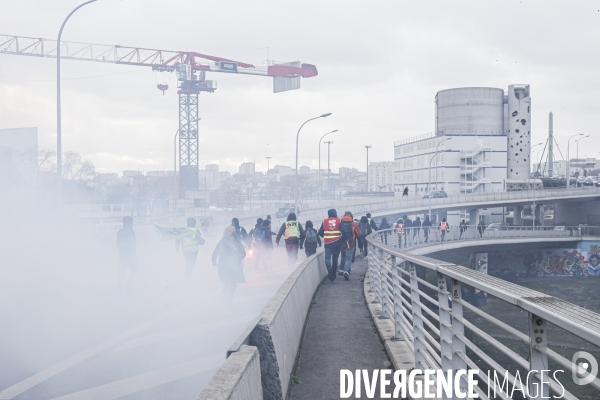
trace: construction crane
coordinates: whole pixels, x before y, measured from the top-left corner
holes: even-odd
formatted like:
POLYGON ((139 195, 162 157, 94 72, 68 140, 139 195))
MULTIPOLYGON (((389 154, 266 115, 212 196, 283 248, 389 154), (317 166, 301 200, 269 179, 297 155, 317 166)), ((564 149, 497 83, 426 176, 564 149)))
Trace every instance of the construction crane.
MULTIPOLYGON (((179 105, 179 171, 180 191, 198 189, 198 171, 199 150, 198 141, 198 95, 202 92, 214 92, 217 88, 216 81, 206 79, 206 72, 213 72, 265 76, 273 78, 273 91, 276 93, 300 88, 300 79, 313 77, 319 75, 314 65, 302 63, 298 61, 287 63, 276 63, 262 67, 250 64, 194 52, 161 50, 144 48, 61 41, 61 59, 151 67, 153 71, 166 72, 175 72, 178 83, 179 105)), ((0 53, 27 56, 56 58, 56 40, 8 35, 0 35, 0 53)), ((157 84, 158 89, 162 91, 168 90, 168 84, 157 84)))

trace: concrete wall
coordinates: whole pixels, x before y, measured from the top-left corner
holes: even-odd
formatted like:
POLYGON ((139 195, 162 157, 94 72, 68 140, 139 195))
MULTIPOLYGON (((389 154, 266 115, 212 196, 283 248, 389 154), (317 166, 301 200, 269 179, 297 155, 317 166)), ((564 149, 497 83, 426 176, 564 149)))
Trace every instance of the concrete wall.
POLYGON ((298 266, 286 280, 260 314, 260 320, 250 335, 249 346, 242 346, 240 350, 230 356, 200 395, 199 400, 218 399, 253 399, 282 400, 286 398, 290 381, 290 375, 293 369, 300 344, 304 326, 314 293, 327 274, 324 259, 324 252, 321 250, 298 266), (255 368, 259 358, 260 368, 255 368))
POLYGON ((243 345, 238 352, 233 353, 223 364, 199 396, 197 400, 249 400, 262 399, 263 395, 260 377, 260 368, 259 353, 256 347, 243 345))
POLYGON ((251 333, 250 344, 258 347, 261 357, 261 370, 264 399, 269 400, 278 400, 286 398, 291 375, 301 340, 304 325, 312 298, 317 288, 327 274, 326 268, 324 264, 324 253, 321 251, 304 262, 290 275, 261 313, 261 319, 255 330, 251 333))

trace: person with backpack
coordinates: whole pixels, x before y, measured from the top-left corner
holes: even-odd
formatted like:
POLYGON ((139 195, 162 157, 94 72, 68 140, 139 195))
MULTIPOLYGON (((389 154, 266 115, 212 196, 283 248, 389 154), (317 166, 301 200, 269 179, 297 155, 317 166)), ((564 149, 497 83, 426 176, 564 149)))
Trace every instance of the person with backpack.
POLYGON ((356 241, 361 239, 361 231, 358 224, 353 221, 353 217, 351 211, 346 211, 344 216, 341 220, 340 229, 344 238, 344 242, 342 243, 340 269, 340 274, 343 275, 345 280, 348 281, 351 270, 351 265, 353 261, 356 248, 356 241))
POLYGON ((325 262, 328 273, 328 278, 332 283, 336 278, 336 274, 341 248, 344 238, 340 227, 341 223, 341 219, 337 217, 337 211, 334 209, 328 209, 328 218, 324 219, 322 224, 318 232, 320 236, 324 239, 325 255, 325 262))
POLYGON ((205 241, 202 237, 199 230, 195 228, 196 224, 196 220, 193 218, 187 218, 187 229, 184 229, 180 236, 175 243, 176 250, 179 251, 179 245, 183 253, 186 265, 186 272, 185 276, 188 281, 191 277, 197 258, 199 245, 203 245, 205 241))
POLYGON ((362 242, 362 258, 367 258, 368 256, 368 244, 366 240, 366 237, 372 233, 372 229, 370 225, 366 216, 362 216, 358 225, 361 233, 359 240, 362 242))
POLYGON ((255 236, 258 231, 262 226, 263 220, 262 218, 258 218, 255 226, 249 233, 249 234, 251 241, 251 247, 254 248, 256 243, 256 239, 255 236))
POLYGON ((305 226, 305 232, 303 244, 305 252, 307 258, 316 253, 317 247, 321 247, 322 243, 317 231, 314 227, 312 221, 306 221, 305 226))
POLYGON ((271 220, 261 220, 261 225, 256 227, 252 231, 255 266, 257 268, 263 267, 265 273, 267 272, 268 266, 268 262, 271 257, 271 253, 273 246, 272 239, 272 235, 270 227, 271 220))
POLYGON ((443 243, 445 235, 449 230, 449 225, 446 221, 446 218, 443 218, 441 224, 440 222, 439 228, 441 232, 441 240, 443 243))
POLYGON ((460 222, 459 227, 460 234, 459 235, 459 239, 462 239, 462 236, 465 231, 466 233, 466 231, 468 227, 464 219, 460 222))
POLYGON ((432 226, 432 224, 428 216, 426 216, 424 221, 422 224, 425 241, 426 244, 428 241, 429 233, 432 226))
POLYGON ((233 217, 231 226, 235 227, 235 232, 239 240, 248 247, 251 246, 251 238, 246 229, 240 226, 239 220, 238 218, 234 218, 233 217))
POLYGON ((401 217, 395 222, 395 227, 398 239, 398 247, 400 248, 402 247, 403 237, 405 243, 405 235, 406 234, 404 221, 401 217))
POLYGON ((298 221, 295 213, 290 213, 287 218, 287 221, 283 223, 276 237, 276 245, 279 246, 279 242, 282 236, 284 236, 288 258, 288 266, 293 268, 298 258, 298 250, 303 248, 302 244, 305 234, 303 227, 298 221))
POLYGON ((387 241, 388 237, 388 232, 386 232, 384 231, 391 228, 391 227, 388 222, 386 217, 383 217, 379 226, 379 230, 383 230, 383 240, 386 245, 389 243, 387 241))

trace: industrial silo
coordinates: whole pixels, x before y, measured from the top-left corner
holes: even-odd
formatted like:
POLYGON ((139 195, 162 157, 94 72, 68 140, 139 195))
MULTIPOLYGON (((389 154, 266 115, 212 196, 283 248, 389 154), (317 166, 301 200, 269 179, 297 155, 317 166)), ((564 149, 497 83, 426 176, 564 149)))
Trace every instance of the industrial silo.
POLYGON ((438 92, 436 96, 436 132, 448 135, 504 135, 504 89, 480 87, 468 87, 443 90, 438 92))

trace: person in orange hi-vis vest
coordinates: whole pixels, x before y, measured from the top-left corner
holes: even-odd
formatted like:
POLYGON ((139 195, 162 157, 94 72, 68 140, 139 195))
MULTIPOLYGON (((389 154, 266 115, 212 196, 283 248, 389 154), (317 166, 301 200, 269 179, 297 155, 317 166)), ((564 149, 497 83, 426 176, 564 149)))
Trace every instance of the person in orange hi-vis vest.
POLYGON ((331 208, 328 212, 328 218, 325 218, 319 230, 319 236, 324 237, 325 257, 325 262, 328 272, 329 280, 333 282, 336 278, 339 256, 343 242, 342 233, 340 229, 341 221, 337 216, 337 211, 331 208))
POLYGON ((446 220, 446 218, 443 218, 441 224, 440 222, 439 228, 441 232, 441 240, 443 243, 445 236, 446 232, 449 231, 449 225, 446 220))

